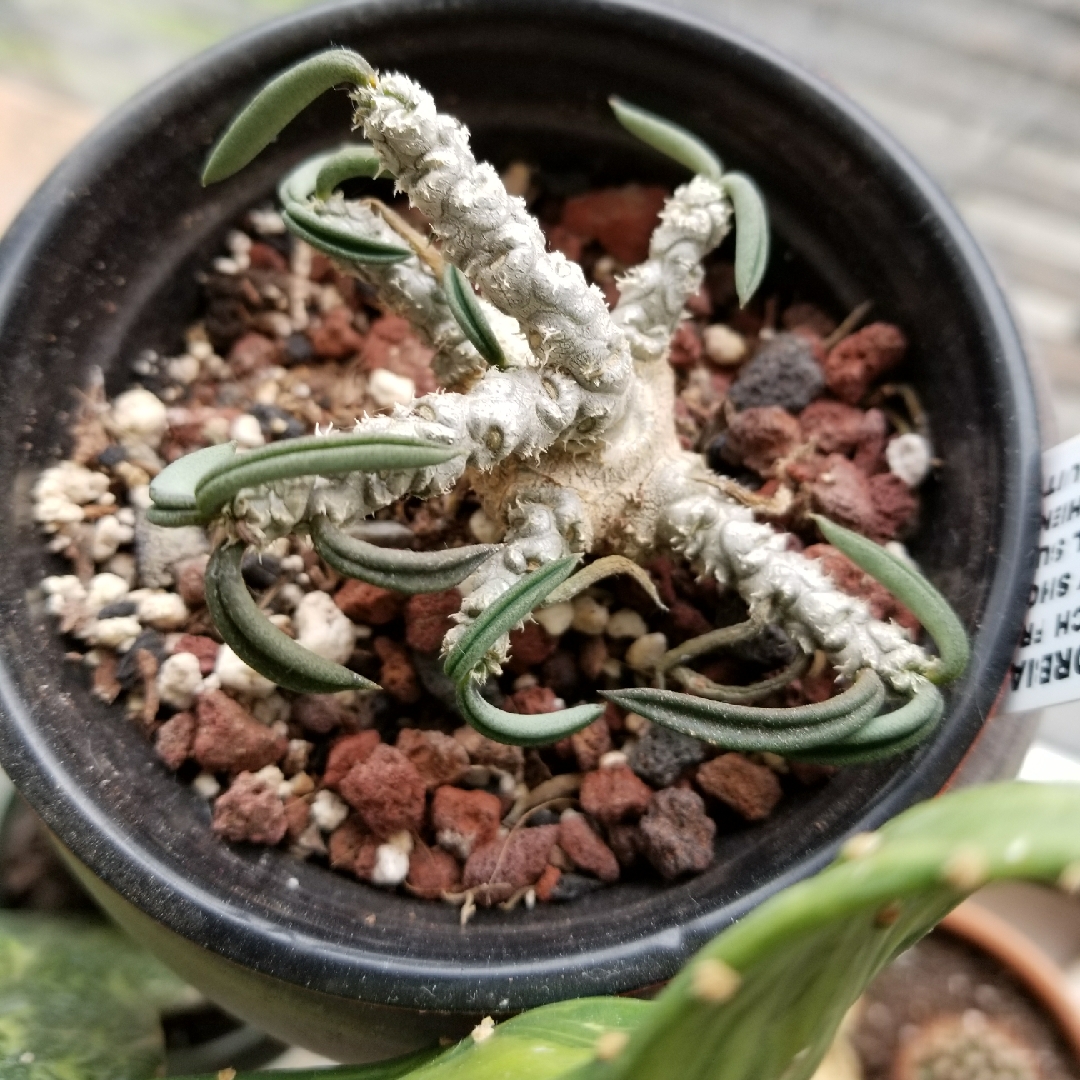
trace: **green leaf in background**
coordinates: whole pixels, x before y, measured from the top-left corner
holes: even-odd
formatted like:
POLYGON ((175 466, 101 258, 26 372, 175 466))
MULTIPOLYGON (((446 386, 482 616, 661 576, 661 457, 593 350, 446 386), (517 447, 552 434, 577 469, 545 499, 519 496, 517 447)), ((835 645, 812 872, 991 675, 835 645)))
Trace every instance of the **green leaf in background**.
POLYGON ((465 275, 459 268, 448 262, 443 275, 442 289, 450 310, 462 331, 487 363, 502 370, 506 367, 506 360, 502 347, 489 323, 481 305, 465 275))
POLYGON ((0 1075, 6 1080, 141 1080, 160 1074, 164 1064, 164 1044, 160 1021, 160 1012, 187 999, 192 992, 174 975, 116 930, 97 924, 20 912, 0 912, 0 1075))

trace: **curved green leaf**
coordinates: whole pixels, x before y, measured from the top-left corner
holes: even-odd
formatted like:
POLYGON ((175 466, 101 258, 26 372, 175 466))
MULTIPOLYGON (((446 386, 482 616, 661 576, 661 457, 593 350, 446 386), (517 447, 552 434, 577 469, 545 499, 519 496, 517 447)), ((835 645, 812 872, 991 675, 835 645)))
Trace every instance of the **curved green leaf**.
POLYGON ((386 243, 366 237, 350 226, 348 218, 342 216, 320 215, 298 203, 290 202, 283 206, 282 217, 288 229, 317 250, 343 262, 377 265, 390 265, 410 259, 414 253, 407 247, 386 243))
POLYGON ((218 547, 210 558, 205 577, 207 606, 216 627, 224 640, 246 664, 283 688, 305 694, 333 693, 340 690, 375 688, 376 684, 343 666, 311 652, 273 625, 262 613, 249 593, 240 571, 244 548, 241 543, 218 547))
POLYGON ((544 597, 569 576, 578 561, 578 557, 572 556, 550 562, 524 577, 501 596, 471 624, 447 656, 443 670, 457 682, 468 677, 499 638, 525 619, 544 597))
POLYGON ((580 1076, 606 1080, 810 1080, 846 1011, 883 966, 925 933, 966 895, 988 880, 1024 878, 1054 884, 1066 869, 1080 867, 1080 788, 1012 783, 963 790, 915 807, 850 849, 854 855, 771 898, 700 951, 643 1016, 624 1051, 609 1063, 598 1062, 580 1076))
POLYGON ((967 634, 959 618, 939 591, 910 564, 874 542, 819 515, 812 515, 826 540, 882 585, 911 610, 933 639, 941 655, 934 668, 924 674, 938 685, 951 682, 963 673, 969 661, 970 649, 967 634))
MULTIPOLYGON (((276 1071, 237 1073, 235 1080, 398 1080, 419 1075, 422 1068, 453 1052, 453 1050, 434 1047, 391 1059, 364 1065, 348 1065, 302 1069, 288 1069, 283 1077, 276 1071)), ((221 1071, 215 1073, 203 1074, 184 1077, 177 1080, 221 1080, 221 1071)))
POLYGON ((381 547, 353 537, 334 527, 324 517, 313 519, 311 526, 312 540, 316 550, 327 563, 344 576, 366 581, 394 591, 412 594, 437 592, 452 588, 472 573, 498 550, 500 545, 476 545, 429 552, 421 552, 381 547))
POLYGON ((315 178, 314 191, 315 197, 322 200, 328 199, 339 185, 349 180, 361 177, 370 178, 377 176, 381 169, 381 162, 377 153, 369 144, 346 146, 323 158, 315 178))
POLYGON ((168 465, 150 483, 149 492, 152 502, 159 508, 169 510, 196 510, 195 490, 199 482, 210 472, 236 457, 236 442, 230 442, 203 448, 187 454, 168 465))
POLYGON ((610 96, 608 101, 619 123, 632 134, 661 153, 688 168, 692 173, 703 175, 719 183, 722 173, 722 165, 716 154, 699 138, 680 126, 658 115, 630 103, 616 96, 610 96))
POLYGON ((304 437, 284 440, 241 454, 205 473, 196 486, 196 502, 200 513, 206 518, 212 517, 243 489, 274 481, 310 475, 329 476, 358 471, 379 471, 421 468, 436 465, 461 455, 462 451, 446 444, 420 439, 382 434, 359 433, 304 437))
POLYGON ((233 121, 212 150, 202 176, 204 186, 226 179, 250 163, 280 132, 299 113, 324 92, 341 83, 374 86, 376 77, 374 71, 362 56, 349 50, 333 49, 315 55, 293 66, 264 86, 233 121))
POLYGON ((599 558, 590 563, 550 593, 544 600, 542 606, 549 606, 568 601, 598 582, 617 575, 626 575, 632 577, 657 607, 663 611, 667 610, 660 597, 655 584, 645 569, 632 560, 620 555, 611 555, 599 558))
POLYGON ((671 691, 646 688, 633 688, 601 692, 601 696, 656 723, 724 749, 752 752, 768 751, 789 756, 799 751, 837 743, 869 723, 877 714, 885 698, 884 684, 872 669, 864 669, 852 687, 827 701, 793 708, 767 708, 716 701, 671 691))
POLYGON ((149 523, 161 527, 185 527, 205 524, 209 520, 196 510, 168 510, 152 505, 146 509, 146 518, 149 523))
POLYGON ((502 347, 493 331, 481 306, 466 277, 456 266, 447 262, 442 281, 442 289, 450 310, 462 331, 486 362, 500 369, 506 369, 506 359, 502 347))
POLYGON ((732 203, 736 227, 736 249, 734 267, 736 292, 741 306, 745 306, 758 288, 765 273, 769 250, 769 234, 767 214, 762 194, 748 176, 731 171, 721 178, 720 185, 732 203))
POLYGON ((467 677, 460 680, 457 693, 457 704, 463 718, 483 735, 497 742, 521 746, 546 745, 566 737, 596 721, 604 713, 604 705, 586 704, 553 712, 537 714, 512 713, 499 709, 482 697, 476 681, 467 677))

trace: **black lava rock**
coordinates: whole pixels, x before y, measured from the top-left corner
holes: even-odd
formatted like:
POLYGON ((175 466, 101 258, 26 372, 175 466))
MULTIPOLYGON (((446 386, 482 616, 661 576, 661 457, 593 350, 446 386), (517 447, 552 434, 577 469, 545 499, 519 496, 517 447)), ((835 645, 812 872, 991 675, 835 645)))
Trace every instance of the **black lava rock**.
POLYGON ((137 606, 134 602, 121 600, 104 606, 98 612, 96 618, 100 620, 117 617, 124 617, 136 614, 137 606))
POLYGON ((306 425, 294 416, 285 410, 273 405, 261 404, 256 404, 248 410, 258 419, 263 436, 269 441, 286 438, 295 438, 303 436, 307 433, 306 425))
POLYGON ((562 902, 573 901, 598 889, 604 887, 604 883, 597 879, 574 873, 563 872, 550 895, 551 901, 562 902))
POLYGON ((794 334, 779 334, 762 345, 754 357, 742 368, 729 393, 729 400, 739 409, 756 407, 779 406, 797 414, 821 393, 825 385, 823 372, 814 357, 811 345, 805 338, 794 334))
POLYGON ((140 682, 137 655, 141 649, 151 653, 160 665, 166 657, 165 638, 160 632, 152 630, 144 630, 137 638, 129 650, 122 655, 117 666, 116 675, 117 681, 126 689, 130 690, 140 682))
POLYGON ((308 337, 302 333, 293 333, 286 340, 284 344, 284 359, 286 364, 298 364, 310 362, 314 355, 314 349, 308 337))
POLYGON ((756 637, 735 643, 731 647, 732 653, 743 660, 761 665, 766 671, 784 667, 794 661, 798 647, 780 626, 769 625, 756 637))
POLYGON ((762 486, 762 478, 743 466, 730 451, 728 447, 728 432, 722 432, 708 444, 705 451, 706 463, 712 471, 732 479, 748 490, 756 490, 762 486))
POLYGON ((127 459, 127 451, 123 446, 116 444, 111 444, 104 449, 97 457, 98 464, 105 468, 111 469, 123 461, 127 459))
POLYGON ((705 757, 704 746, 694 738, 658 725, 652 725, 634 746, 629 756, 628 764, 636 774, 654 787, 665 788, 673 785, 685 769, 701 762, 705 757))
POLYGON ((246 583, 253 589, 265 589, 274 584, 281 572, 280 560, 275 555, 250 551, 244 555, 241 566, 241 572, 246 583))

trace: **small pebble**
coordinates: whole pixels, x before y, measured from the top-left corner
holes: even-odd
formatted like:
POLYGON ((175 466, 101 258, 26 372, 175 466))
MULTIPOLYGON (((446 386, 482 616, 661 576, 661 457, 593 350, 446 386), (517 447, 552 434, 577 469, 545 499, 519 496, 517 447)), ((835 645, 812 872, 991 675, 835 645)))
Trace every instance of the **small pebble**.
POLYGON ((414 399, 416 389, 414 381, 410 378, 398 375, 384 368, 379 368, 371 373, 368 383, 368 393, 376 404, 381 408, 387 408, 396 405, 406 405, 414 399))
POLYGON ((275 684, 251 668, 238 657, 228 645, 222 645, 218 652, 215 664, 214 672, 222 688, 233 692, 242 697, 253 698, 264 698, 275 692, 277 688, 275 684))
POLYGON ((570 602, 565 602, 539 609, 533 612, 533 617, 550 636, 557 638, 570 629, 574 616, 574 608, 570 602))
POLYGON ((911 488, 917 488, 928 475, 931 465, 931 455, 929 443, 923 436, 915 432, 909 432, 895 437, 886 444, 885 455, 890 471, 911 488))
POLYGON ((158 669, 157 684, 160 698, 163 703, 179 710, 190 708, 203 681, 199 660, 194 654, 187 652, 179 652, 167 657, 158 669))
POLYGON ((252 414, 246 413, 237 417, 232 423, 229 430, 229 437, 237 443, 241 448, 257 448, 265 445, 266 441, 258 418, 252 414))
POLYGON ((744 337, 723 323, 705 327, 704 333, 704 351, 708 359, 719 366, 733 366, 739 364, 747 354, 747 345, 744 337))
POLYGON ((478 543, 495 543, 501 540, 503 533, 501 526, 490 518, 483 509, 478 509, 470 516, 468 524, 470 533, 478 543))
POLYGON ((589 595, 585 594, 575 598, 572 605, 573 611, 572 628, 580 633, 591 636, 603 634, 607 626, 610 616, 609 609, 589 595))
POLYGON ((825 377, 806 338, 793 334, 779 334, 761 346, 756 354, 740 371, 730 390, 728 399, 739 410, 753 407, 778 406, 794 413, 799 412, 820 394, 825 385, 825 377))
POLYGON ((296 608, 293 617, 299 644, 318 655, 343 665, 352 654, 356 639, 356 627, 336 605, 329 595, 320 591, 314 591, 305 595, 296 608))
POLYGON ((643 635, 633 642, 628 649, 625 656, 626 663, 635 670, 644 673, 651 673, 668 649, 667 637, 663 633, 655 632, 643 635))
POLYGON ((137 386, 121 394, 114 400, 110 414, 110 420, 122 443, 142 442, 155 449, 159 445, 168 427, 167 410, 165 404, 152 392, 137 386))
POLYGON ((635 610, 628 608, 624 608, 615 612, 610 618, 605 631, 608 637, 615 639, 631 639, 635 640, 644 637, 648 632, 648 627, 643 617, 635 610))

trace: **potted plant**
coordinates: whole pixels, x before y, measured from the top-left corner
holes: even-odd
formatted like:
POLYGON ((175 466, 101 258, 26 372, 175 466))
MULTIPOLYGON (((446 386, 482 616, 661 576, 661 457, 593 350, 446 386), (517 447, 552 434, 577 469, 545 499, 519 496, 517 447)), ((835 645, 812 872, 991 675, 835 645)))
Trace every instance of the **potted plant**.
MULTIPOLYGON (((482 154, 505 159, 524 135, 545 162, 590 161, 597 177, 654 169, 617 135, 575 71, 582 33, 617 33, 620 69, 595 72, 598 95, 620 92, 690 126, 761 181, 780 234, 813 264, 849 307, 870 278, 884 308, 914 330, 917 378, 930 402, 961 401, 972 410, 940 409, 931 416, 947 467, 928 505, 928 518, 950 523, 927 531, 916 554, 968 625, 981 624, 968 674, 950 693, 948 716, 925 750, 880 769, 856 770, 746 845, 732 845, 715 874, 666 889, 625 888, 619 904, 584 903, 568 917, 558 913, 460 932, 453 914, 374 894, 357 924, 354 895, 312 868, 284 866, 220 847, 207 837, 197 807, 132 765, 147 758, 134 733, 102 722, 91 703, 56 695, 57 651, 44 622, 19 599, 27 581, 41 577, 39 548, 26 521, 13 514, 8 588, 14 607, 5 695, 4 762, 77 861, 81 875, 106 905, 206 992, 278 1032, 341 1055, 387 1053, 467 1028, 477 1013, 508 1011, 555 997, 640 986, 669 976, 690 949, 776 887, 823 864, 845 833, 877 822, 945 782, 982 725, 1006 667, 1027 574, 1037 501, 1035 428, 1027 376, 1000 299, 965 234, 925 179, 862 120, 825 91, 754 47, 639 11, 560 4, 538 16, 517 5, 478 5, 464 9, 345 7, 299 17, 249 39, 225 60, 210 56, 71 160, 5 240, 2 331, 13 412, 28 416, 47 363, 64 366, 71 354, 114 370, 120 356, 180 331, 190 275, 238 212, 271 189, 283 168, 326 146, 344 118, 331 102, 315 105, 254 166, 207 197, 195 187, 206 149, 233 112, 270 73, 334 40, 357 40, 380 67, 404 66, 437 91, 452 86, 482 154), (693 100, 708 85, 733 106, 729 117, 687 116, 674 99, 693 100), (460 66, 433 60, 450 40, 472 43, 474 93, 460 66), (78 211, 56 207, 56 192, 85 189, 78 211), (970 551, 993 551, 973 592, 970 551), (859 175, 846 201, 835 194, 839 177, 859 175), (484 92, 496 80, 502 104, 492 114, 484 92), (913 234, 906 222, 925 217, 933 225, 913 234)), ((11 482, 48 456, 63 424, 58 410, 33 438, 8 443, 11 482)))

